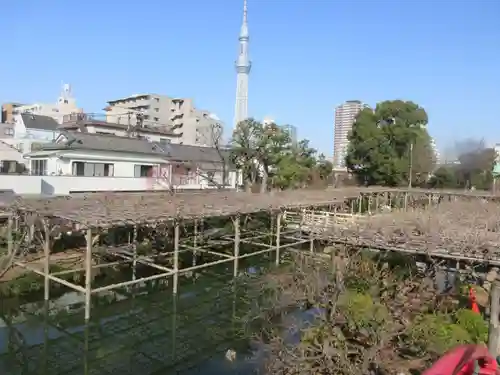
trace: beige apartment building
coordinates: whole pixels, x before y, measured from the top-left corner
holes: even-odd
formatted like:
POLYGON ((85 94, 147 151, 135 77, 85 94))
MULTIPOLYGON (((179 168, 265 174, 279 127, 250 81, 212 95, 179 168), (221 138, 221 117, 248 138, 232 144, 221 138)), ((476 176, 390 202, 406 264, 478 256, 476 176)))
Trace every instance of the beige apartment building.
POLYGON ((106 113, 106 122, 127 125, 143 125, 150 128, 155 127, 171 130, 177 137, 174 143, 212 147, 222 140, 223 123, 214 115, 207 111, 196 109, 192 99, 186 98, 176 98, 150 93, 152 94, 139 94, 108 101, 108 105, 105 109, 106 113))
POLYGON ((16 115, 29 113, 30 114, 42 116, 47 116, 52 118, 60 124, 62 124, 65 116, 76 113, 83 113, 82 109, 78 108, 76 101, 72 96, 71 91, 71 86, 68 84, 64 84, 60 95, 55 103, 34 103, 30 104, 8 103, 2 105, 2 122, 8 123, 12 123, 15 121, 16 115))
POLYGON ((17 112, 17 108, 24 106, 22 105, 24 104, 11 102, 12 103, 6 103, 2 104, 1 111, 1 119, 0 123, 7 123, 12 124, 14 121, 14 117, 17 112))
POLYGON ((333 160, 334 168, 339 169, 346 169, 345 159, 349 142, 348 139, 348 135, 352 128, 356 117, 361 110, 368 107, 367 105, 358 100, 350 100, 336 107, 335 112, 334 139, 334 158, 333 160))

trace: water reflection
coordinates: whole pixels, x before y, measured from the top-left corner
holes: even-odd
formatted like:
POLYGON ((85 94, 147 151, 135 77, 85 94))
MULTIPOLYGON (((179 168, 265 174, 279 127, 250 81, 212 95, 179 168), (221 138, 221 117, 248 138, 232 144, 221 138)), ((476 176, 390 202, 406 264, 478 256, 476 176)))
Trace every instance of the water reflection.
MULTIPOLYGON (((170 280, 153 281, 137 287, 99 294, 92 299, 92 318, 88 324, 83 324, 83 300, 81 294, 69 292, 46 303, 41 302, 27 303, 8 309, 4 303, 0 311, 0 374, 24 374, 137 374, 253 374, 254 364, 244 359, 249 355, 248 337, 244 335, 241 318, 248 312, 248 289, 244 283, 238 283, 228 276, 232 271, 227 265, 228 271, 215 269, 200 276, 180 279, 179 294, 174 298, 170 280), (230 363, 224 355, 228 349, 235 350, 237 354, 236 360, 230 363)), ((247 274, 258 274, 264 272, 265 268, 254 265, 245 268, 247 274)))

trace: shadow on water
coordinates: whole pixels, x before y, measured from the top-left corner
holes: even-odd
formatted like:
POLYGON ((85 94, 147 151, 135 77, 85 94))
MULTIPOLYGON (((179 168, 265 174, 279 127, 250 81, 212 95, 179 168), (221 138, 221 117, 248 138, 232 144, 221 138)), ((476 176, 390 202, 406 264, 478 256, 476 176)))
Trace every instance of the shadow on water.
POLYGON ((247 275, 234 280, 232 276, 232 263, 202 270, 198 273, 179 278, 179 294, 173 297, 171 279, 156 280, 131 288, 123 288, 93 296, 91 321, 84 325, 83 296, 79 293, 66 291, 58 297, 54 296, 49 303, 17 301, 14 308, 3 299, 0 311, 0 373, 12 375, 85 374, 205 374, 254 374, 257 365, 247 358, 253 357, 249 342, 248 333, 241 318, 248 312, 249 290, 247 279, 266 272, 274 258, 269 254, 257 258, 249 258, 242 262, 240 270, 247 275), (236 360, 230 362, 225 355, 229 349, 236 352, 236 360))

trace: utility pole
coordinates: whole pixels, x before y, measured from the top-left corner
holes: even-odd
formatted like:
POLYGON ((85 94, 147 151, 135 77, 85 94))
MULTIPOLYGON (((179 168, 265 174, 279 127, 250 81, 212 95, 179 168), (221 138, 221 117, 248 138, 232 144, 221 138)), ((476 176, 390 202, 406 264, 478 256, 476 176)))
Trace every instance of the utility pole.
POLYGON ((413 158, 413 143, 414 142, 410 143, 410 147, 409 164, 409 177, 408 186, 411 190, 412 186, 412 182, 413 158))

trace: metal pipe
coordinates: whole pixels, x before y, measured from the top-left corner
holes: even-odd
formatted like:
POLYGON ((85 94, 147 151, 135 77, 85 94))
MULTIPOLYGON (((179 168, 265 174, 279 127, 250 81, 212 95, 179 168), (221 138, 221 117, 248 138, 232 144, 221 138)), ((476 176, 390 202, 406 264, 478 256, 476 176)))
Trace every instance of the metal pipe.
POLYGON ((201 252, 210 254, 223 257, 228 257, 232 258, 234 256, 232 255, 231 255, 219 252, 209 250, 202 248, 195 248, 188 245, 185 245, 181 244, 180 247, 182 248, 186 248, 191 251, 196 252, 201 252))
POLYGON ((174 266, 173 287, 173 294, 177 294, 178 286, 179 266, 178 268, 179 256, 179 236, 180 238, 179 229, 179 222, 176 220, 174 224, 174 266))
POLYGON ((44 281, 44 301, 48 301, 50 297, 50 277, 49 279, 50 271, 50 234, 49 227, 45 219, 43 222, 45 238, 44 241, 44 274, 45 272, 44 281))
POLYGON ((275 264, 278 265, 279 265, 280 261, 280 249, 281 229, 281 223, 282 213, 278 213, 276 221, 276 255, 275 264))
POLYGON ((235 278, 238 274, 239 263, 240 243, 240 218, 238 214, 233 220, 234 232, 234 258, 233 271, 233 275, 235 278))
POLYGON ((93 240, 92 235, 92 230, 89 228, 86 233, 86 243, 85 266, 85 321, 90 320, 91 298, 92 288, 92 244, 93 240))
MULTIPOLYGON (((124 260, 103 264, 94 265, 93 264, 92 269, 104 268, 105 267, 118 265, 125 264, 130 262, 132 261, 128 259, 124 259, 124 260)), ((61 271, 59 271, 51 273, 51 275, 59 275, 57 276, 68 274, 85 271, 86 268, 79 268, 77 269, 73 269, 61 271)))
POLYGON ((98 288, 92 290, 92 293, 97 293, 122 287, 128 286, 147 281, 154 280, 166 277, 172 275, 176 275, 172 272, 166 272, 168 273, 164 273, 150 276, 129 281, 119 283, 106 286, 98 288))
MULTIPOLYGON (((48 275, 49 279, 56 282, 66 286, 70 288, 80 292, 85 293, 85 289, 82 287, 78 285, 72 283, 65 280, 52 275, 48 275)), ((45 277, 45 272, 36 269, 26 264, 19 262, 15 262, 14 264, 18 266, 26 269, 38 275, 45 277)))

